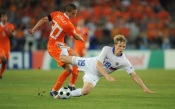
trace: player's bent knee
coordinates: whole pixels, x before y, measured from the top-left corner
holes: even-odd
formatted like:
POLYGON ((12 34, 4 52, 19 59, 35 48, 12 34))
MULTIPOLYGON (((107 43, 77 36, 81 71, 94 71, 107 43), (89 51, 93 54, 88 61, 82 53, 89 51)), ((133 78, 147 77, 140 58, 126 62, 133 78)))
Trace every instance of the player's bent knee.
POLYGON ((82 95, 86 95, 90 93, 92 91, 90 90, 82 90, 82 95))
POLYGON ((67 56, 60 56, 60 61, 65 63, 65 59, 67 59, 65 57, 67 56))
POLYGON ((92 91, 84 91, 83 90, 82 95, 86 95, 90 93, 92 91))
POLYGON ((66 68, 65 71, 69 73, 72 73, 72 69, 70 68, 66 68))

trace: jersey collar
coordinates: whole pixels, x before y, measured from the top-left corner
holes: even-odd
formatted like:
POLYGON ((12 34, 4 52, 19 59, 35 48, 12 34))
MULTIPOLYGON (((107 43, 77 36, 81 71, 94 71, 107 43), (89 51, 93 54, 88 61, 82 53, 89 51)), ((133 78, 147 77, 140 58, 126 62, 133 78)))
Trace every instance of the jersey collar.
POLYGON ((3 28, 5 25, 1 22, 0 23, 0 24, 3 28))
POLYGON ((69 20, 69 17, 65 14, 67 13, 64 13, 65 17, 67 17, 69 20))
POLYGON ((113 47, 112 49, 113 55, 114 53, 115 47, 113 47))

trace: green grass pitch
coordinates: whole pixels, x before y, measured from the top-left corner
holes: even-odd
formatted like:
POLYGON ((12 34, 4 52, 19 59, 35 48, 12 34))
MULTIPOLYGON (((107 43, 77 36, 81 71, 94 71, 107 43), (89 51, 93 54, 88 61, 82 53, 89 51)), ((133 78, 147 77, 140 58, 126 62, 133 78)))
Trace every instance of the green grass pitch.
MULTIPOLYGON (((141 89, 133 80, 128 74, 123 71, 119 70, 111 74, 112 76, 116 78, 115 82, 107 82, 103 76, 93 91, 89 95, 80 97, 71 97, 71 99, 66 100, 62 99, 56 100, 49 96, 49 91, 50 91, 62 69, 58 69, 56 70, 45 71, 39 70, 6 70, 3 77, 0 81, 0 109, 175 109, 175 70, 154 69, 144 70, 136 70, 137 73, 141 78, 149 89, 155 92, 155 94, 150 94, 144 93, 141 89)), ((80 71, 76 86, 77 87, 81 87, 83 84, 82 79, 83 73, 80 71)), ((63 86, 67 86, 69 79, 67 79, 63 86)))

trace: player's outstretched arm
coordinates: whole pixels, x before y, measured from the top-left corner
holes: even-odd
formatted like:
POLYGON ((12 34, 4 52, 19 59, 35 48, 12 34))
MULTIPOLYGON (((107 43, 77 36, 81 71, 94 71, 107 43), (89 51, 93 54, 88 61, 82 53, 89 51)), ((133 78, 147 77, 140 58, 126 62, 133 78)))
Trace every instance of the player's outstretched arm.
POLYGON ((148 89, 140 78, 135 72, 135 70, 132 74, 131 72, 131 75, 135 82, 142 88, 144 92, 151 94, 155 93, 153 92, 148 89))
POLYGON ((84 40, 78 33, 74 38, 75 40, 79 40, 83 42, 84 40))
POLYGON ((33 29, 29 29, 28 32, 29 34, 33 34, 41 25, 47 22, 49 22, 49 20, 47 16, 39 20, 35 26, 34 25, 33 29))
POLYGON ((96 66, 99 72, 109 81, 115 81, 115 79, 107 73, 103 67, 102 63, 99 61, 98 61, 96 66))

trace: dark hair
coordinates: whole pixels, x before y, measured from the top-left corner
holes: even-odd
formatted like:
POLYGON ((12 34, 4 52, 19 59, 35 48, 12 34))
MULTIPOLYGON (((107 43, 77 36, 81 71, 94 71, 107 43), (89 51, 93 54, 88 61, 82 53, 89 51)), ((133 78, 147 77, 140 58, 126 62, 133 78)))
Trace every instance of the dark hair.
POLYGON ((3 15, 7 15, 5 11, 1 11, 0 16, 1 17, 3 15))
POLYGON ((65 6, 65 11, 67 12, 71 12, 78 9, 77 8, 74 4, 69 4, 65 6))

